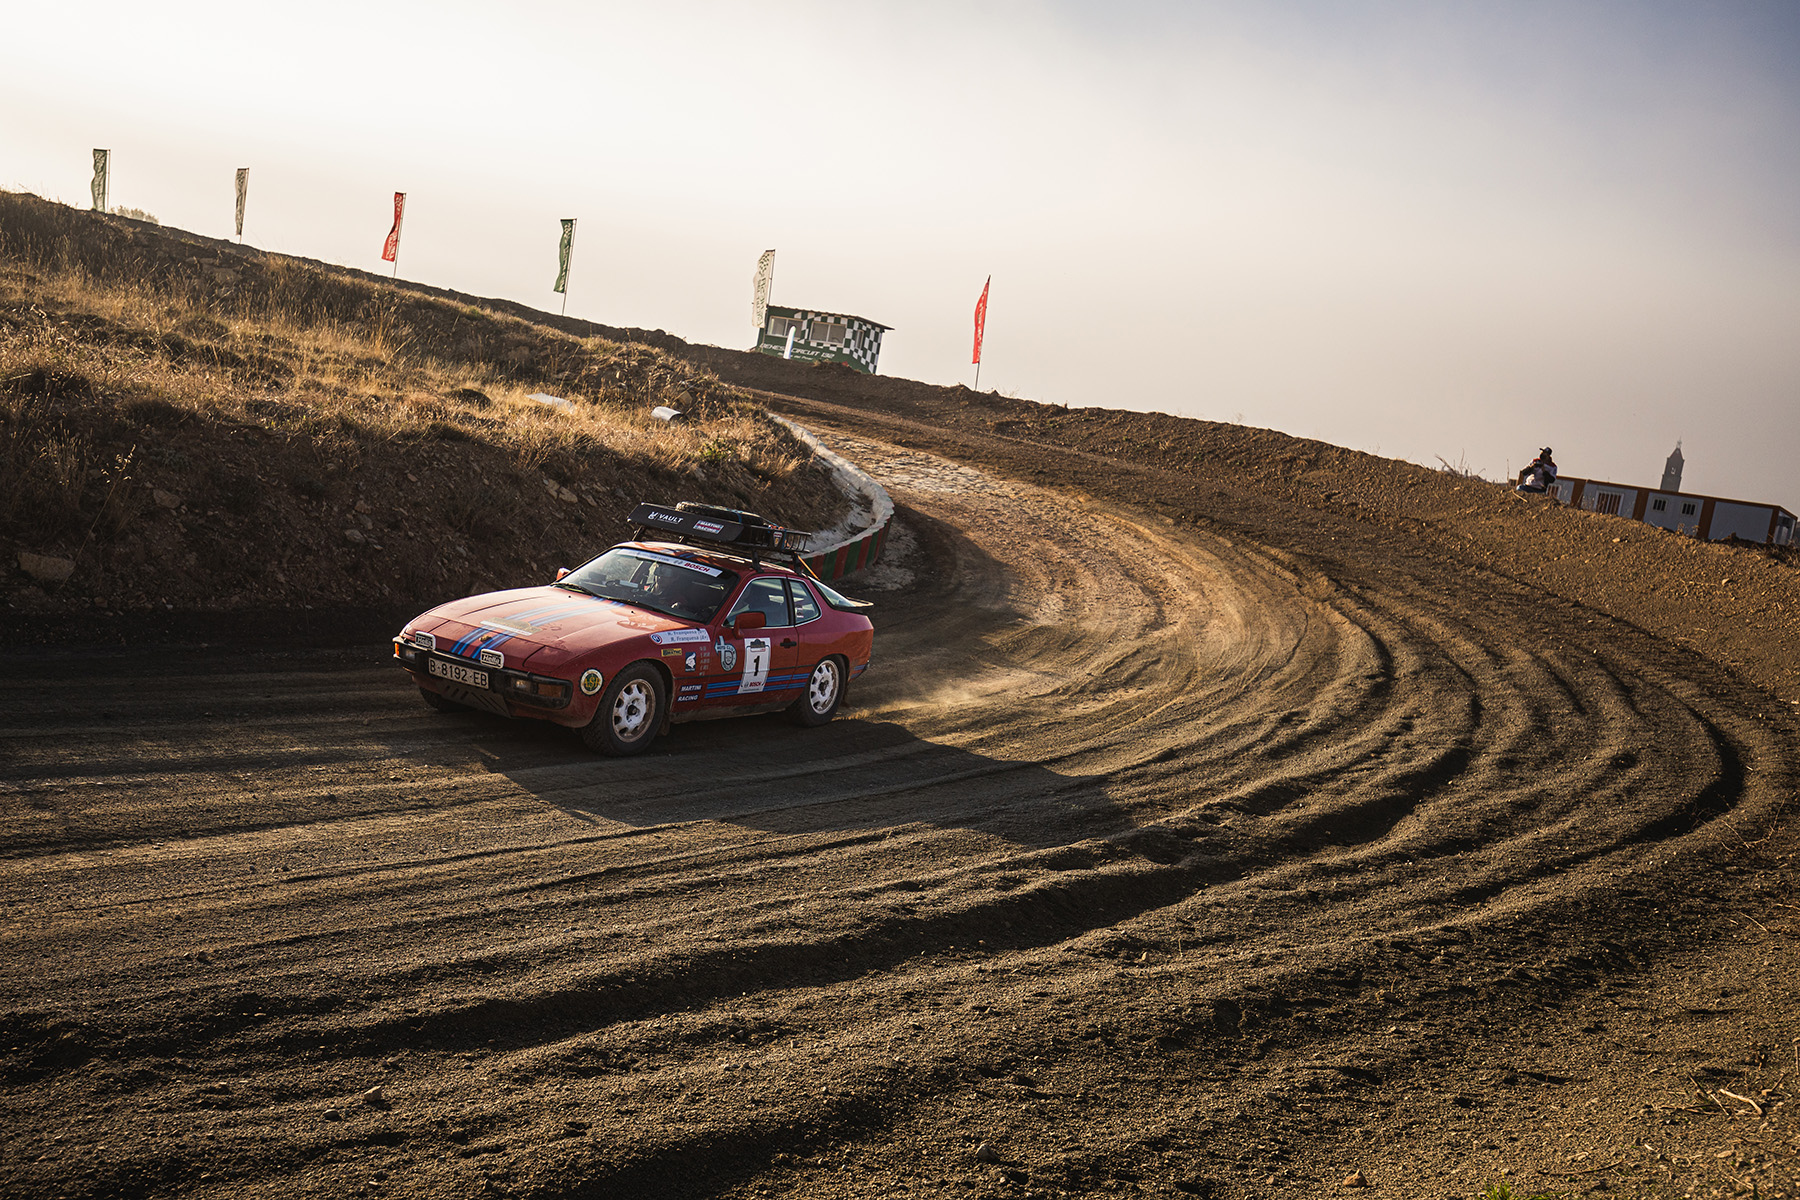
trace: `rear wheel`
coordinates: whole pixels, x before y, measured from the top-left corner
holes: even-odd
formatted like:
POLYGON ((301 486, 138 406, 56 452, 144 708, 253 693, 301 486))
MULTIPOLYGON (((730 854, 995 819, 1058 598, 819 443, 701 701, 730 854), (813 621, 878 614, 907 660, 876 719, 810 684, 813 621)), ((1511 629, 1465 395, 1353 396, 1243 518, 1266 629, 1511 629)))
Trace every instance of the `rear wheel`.
POLYGON ((647 749, 659 730, 666 709, 666 688, 659 670, 641 661, 620 672, 606 691, 592 721, 579 732, 588 748, 609 756, 625 756, 639 753, 647 749))
POLYGON ((820 726, 831 720, 840 704, 844 689, 844 671, 841 659, 833 656, 821 660, 813 670, 801 695, 788 710, 790 719, 802 726, 820 726))
POLYGON ((441 713, 452 713, 469 711, 465 706, 460 705, 444 696, 421 686, 420 691, 422 698, 427 705, 434 710, 441 713))

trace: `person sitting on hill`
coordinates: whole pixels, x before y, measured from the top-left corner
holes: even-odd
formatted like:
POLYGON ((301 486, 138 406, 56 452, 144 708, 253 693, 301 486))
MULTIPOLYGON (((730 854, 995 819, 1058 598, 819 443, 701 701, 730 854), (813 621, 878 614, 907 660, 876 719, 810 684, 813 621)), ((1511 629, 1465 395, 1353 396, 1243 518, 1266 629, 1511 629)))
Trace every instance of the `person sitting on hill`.
POLYGON ((1557 471, 1551 447, 1544 447, 1530 465, 1521 472, 1520 481, 1514 490, 1521 493, 1545 494, 1556 481, 1557 471))

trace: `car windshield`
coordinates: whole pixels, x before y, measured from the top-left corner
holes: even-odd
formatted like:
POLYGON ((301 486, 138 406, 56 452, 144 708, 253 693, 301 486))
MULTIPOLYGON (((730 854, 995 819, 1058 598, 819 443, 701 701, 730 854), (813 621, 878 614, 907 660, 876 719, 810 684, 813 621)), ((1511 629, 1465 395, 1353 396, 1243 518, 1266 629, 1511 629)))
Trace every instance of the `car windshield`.
POLYGON ((656 551, 617 546, 567 575, 558 585, 682 619, 702 623, 709 622, 734 589, 738 579, 735 573, 656 551))

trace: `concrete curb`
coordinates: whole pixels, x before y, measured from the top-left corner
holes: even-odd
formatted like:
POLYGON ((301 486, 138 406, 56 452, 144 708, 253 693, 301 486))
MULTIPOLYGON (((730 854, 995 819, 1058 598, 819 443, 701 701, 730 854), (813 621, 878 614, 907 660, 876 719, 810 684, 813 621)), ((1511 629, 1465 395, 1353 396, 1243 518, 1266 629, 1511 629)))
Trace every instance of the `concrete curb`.
POLYGON ((827 448, 818 437, 798 424, 771 412, 770 417, 789 431, 829 467, 838 486, 853 500, 852 512, 838 526, 814 535, 819 544, 803 557, 821 580, 832 580, 877 563, 885 546, 894 511, 891 499, 880 484, 848 459, 827 448))

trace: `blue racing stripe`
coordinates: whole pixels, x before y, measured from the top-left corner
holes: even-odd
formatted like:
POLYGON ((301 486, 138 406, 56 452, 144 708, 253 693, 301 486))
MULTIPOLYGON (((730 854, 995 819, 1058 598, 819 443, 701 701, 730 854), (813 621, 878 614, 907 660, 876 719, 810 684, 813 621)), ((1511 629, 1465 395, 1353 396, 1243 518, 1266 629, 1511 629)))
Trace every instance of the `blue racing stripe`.
POLYGON ((503 620, 526 625, 534 629, 560 617, 581 611, 586 606, 584 601, 558 601, 552 604, 505 617, 481 621, 466 635, 455 643, 451 652, 469 658, 469 647, 473 640, 486 631, 500 634, 496 639, 487 644, 491 647, 496 646, 519 635, 499 629, 495 623, 503 620))

